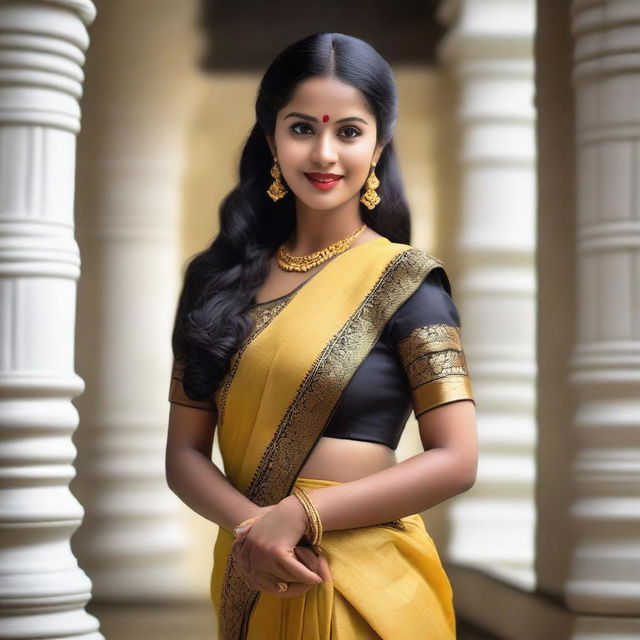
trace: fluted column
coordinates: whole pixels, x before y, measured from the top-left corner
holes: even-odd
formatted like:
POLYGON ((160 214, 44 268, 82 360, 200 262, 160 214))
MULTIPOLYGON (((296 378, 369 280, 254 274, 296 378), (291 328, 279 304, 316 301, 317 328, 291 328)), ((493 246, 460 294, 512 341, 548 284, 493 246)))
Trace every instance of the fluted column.
POLYGON ((74 370, 74 342, 76 283, 80 275, 80 257, 74 234, 74 178, 76 137, 80 129, 79 99, 82 94, 84 53, 89 43, 86 27, 95 19, 95 6, 87 0, 51 0, 47 2, 0 2, 0 341, 0 569, 0 638, 66 638, 102 640, 98 620, 84 611, 93 586, 71 551, 70 539, 83 519, 83 508, 69 490, 76 453, 71 437, 78 426, 78 415, 71 401, 85 386, 74 370))
POLYGON ((571 467, 576 497, 571 510, 576 538, 565 594, 570 607, 579 614, 573 638, 640 638, 640 188, 638 179, 640 163, 640 6, 638 2, 573 0, 574 80, 576 98, 577 190, 577 277, 578 281, 576 342, 571 367, 571 378, 578 402, 573 425, 577 451, 571 467))
POLYGON ((458 100, 457 123, 460 140, 458 153, 460 225, 456 231, 454 253, 459 270, 455 275, 455 297, 461 316, 466 356, 477 402, 480 455, 477 483, 471 490, 456 498, 451 505, 451 536, 446 556, 453 563, 478 567, 526 587, 533 586, 533 558, 535 523, 534 497, 535 397, 535 208, 536 198, 532 42, 535 21, 533 0, 462 0, 443 4, 439 18, 452 26, 440 49, 441 60, 456 82, 458 100))
POLYGON ((74 549, 93 580, 95 600, 121 600, 134 601, 207 597, 208 587, 201 588, 190 580, 186 558, 190 542, 184 506, 166 485, 164 461, 169 405, 167 398, 171 364, 171 335, 180 277, 180 219, 184 137, 196 60, 192 43, 195 3, 170 0, 106 0, 96 3, 101 17, 92 31, 92 54, 87 61, 87 90, 83 101, 85 124, 79 147, 78 194, 78 236, 83 258, 83 278, 79 290, 78 321, 78 368, 88 387, 77 403, 83 423, 78 435, 78 475, 73 487, 87 509, 85 519, 74 540, 74 549))

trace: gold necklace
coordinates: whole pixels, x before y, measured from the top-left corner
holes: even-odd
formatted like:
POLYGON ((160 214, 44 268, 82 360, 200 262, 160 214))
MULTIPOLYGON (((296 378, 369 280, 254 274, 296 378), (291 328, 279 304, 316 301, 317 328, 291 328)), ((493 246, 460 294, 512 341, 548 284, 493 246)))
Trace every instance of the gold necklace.
POLYGON ((286 249, 285 242, 280 245, 276 253, 276 258, 278 266, 285 271, 290 271, 305 272, 329 259, 333 256, 341 253, 347 250, 353 241, 367 227, 364 223, 356 232, 349 236, 334 243, 323 249, 304 256, 294 256, 286 249))

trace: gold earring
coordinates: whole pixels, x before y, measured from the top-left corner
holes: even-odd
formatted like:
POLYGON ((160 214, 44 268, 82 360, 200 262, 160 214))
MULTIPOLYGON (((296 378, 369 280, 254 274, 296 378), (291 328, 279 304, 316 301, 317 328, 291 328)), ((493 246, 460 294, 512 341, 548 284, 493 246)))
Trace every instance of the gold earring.
POLYGON ((274 202, 285 196, 288 192, 280 180, 283 176, 277 163, 277 157, 274 157, 274 164, 271 169, 270 173, 274 180, 266 192, 270 196, 274 202))
POLYGON ((380 186, 380 182, 376 176, 374 170, 376 163, 372 163, 372 167, 371 172, 367 179, 367 191, 361 196, 360 200, 369 210, 373 210, 376 205, 381 201, 375 189, 380 186))

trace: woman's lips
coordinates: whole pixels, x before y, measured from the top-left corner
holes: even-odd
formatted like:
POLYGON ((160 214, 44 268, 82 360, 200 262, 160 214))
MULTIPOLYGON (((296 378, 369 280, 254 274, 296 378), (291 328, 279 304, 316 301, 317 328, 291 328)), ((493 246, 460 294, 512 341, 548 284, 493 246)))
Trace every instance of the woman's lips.
POLYGON ((317 188, 323 190, 327 190, 332 188, 338 183, 342 176, 332 179, 326 178, 320 179, 316 179, 309 174, 304 173, 311 184, 317 188))

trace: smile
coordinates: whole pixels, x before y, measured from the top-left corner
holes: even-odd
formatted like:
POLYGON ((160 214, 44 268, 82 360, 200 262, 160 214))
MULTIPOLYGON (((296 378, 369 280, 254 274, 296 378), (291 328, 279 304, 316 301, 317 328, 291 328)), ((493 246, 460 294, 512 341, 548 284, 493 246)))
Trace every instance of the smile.
POLYGON ((320 177, 316 174, 305 174, 305 175, 311 184, 317 188, 323 190, 327 190, 332 188, 337 185, 340 180, 343 176, 336 176, 320 177))

